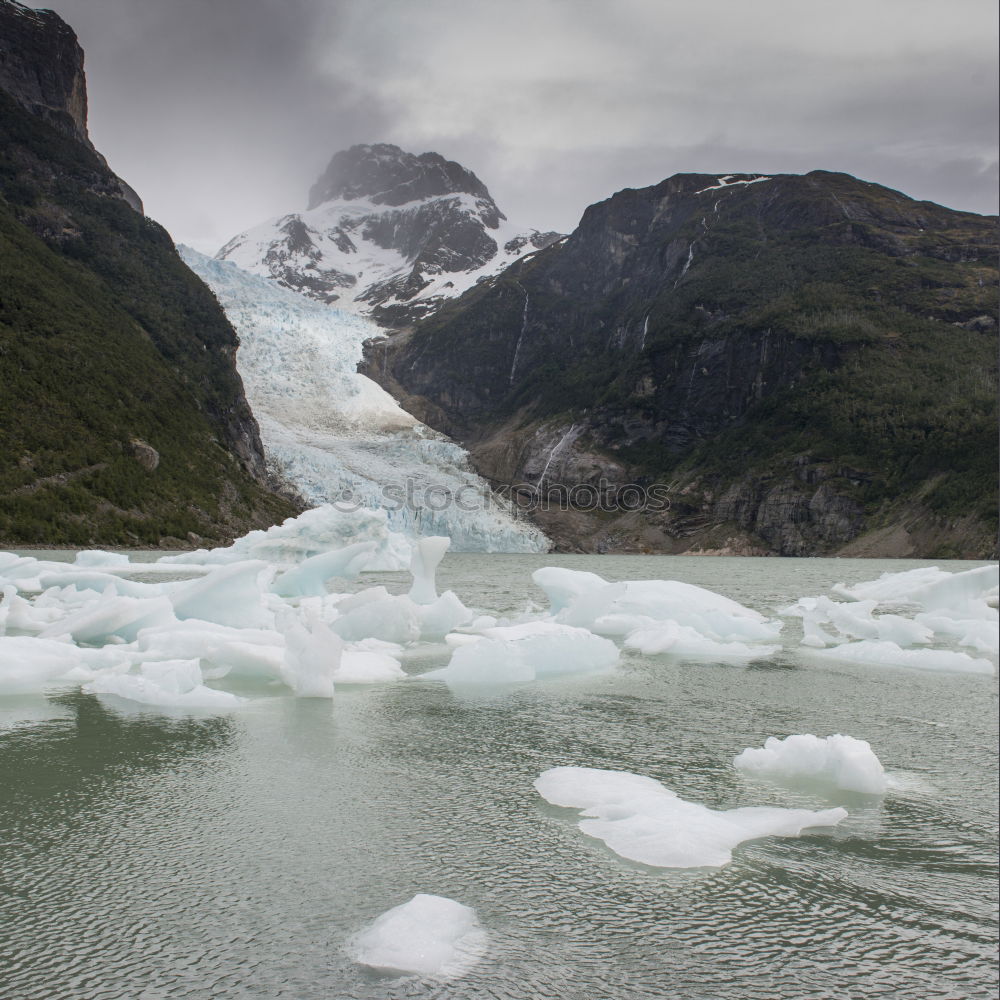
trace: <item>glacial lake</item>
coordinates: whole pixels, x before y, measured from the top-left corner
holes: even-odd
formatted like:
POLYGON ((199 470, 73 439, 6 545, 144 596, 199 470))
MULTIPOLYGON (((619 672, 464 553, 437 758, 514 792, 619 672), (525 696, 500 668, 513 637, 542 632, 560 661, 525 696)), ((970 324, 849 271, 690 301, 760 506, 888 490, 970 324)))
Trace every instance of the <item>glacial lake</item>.
MULTIPOLYGON (((0 996, 8 1000, 162 1000, 405 998, 771 1000, 778 998, 993 998, 997 991, 997 677, 813 662, 798 649, 799 623, 786 618, 782 653, 737 667, 624 652, 617 673, 462 694, 434 681, 339 689, 333 701, 297 699, 273 687, 240 711, 221 715, 126 711, 79 692, 0 698, 0 869, 0 996), (653 776, 683 797, 718 808, 754 805, 846 807, 851 815, 837 827, 742 844, 726 867, 671 872, 627 862, 577 829, 577 813, 548 806, 531 787, 540 772, 560 764, 616 769, 653 776), (420 891, 450 897, 475 908, 491 942, 485 958, 463 979, 443 983, 376 973, 351 963, 343 944, 359 928, 420 891), (797 790, 740 776, 731 763, 738 751, 790 733, 845 734, 868 740, 899 787, 882 797, 797 790)), ((709 588, 768 614, 804 595, 922 565, 968 570, 972 563, 861 560, 455 555, 441 564, 437 583, 484 612, 513 615, 546 601, 529 574, 543 564, 589 569, 611 579, 678 579, 709 588)), ((411 675, 448 662, 445 645, 427 645, 409 655, 403 665, 411 675)), ((406 592, 409 575, 368 573, 362 583, 406 592)))

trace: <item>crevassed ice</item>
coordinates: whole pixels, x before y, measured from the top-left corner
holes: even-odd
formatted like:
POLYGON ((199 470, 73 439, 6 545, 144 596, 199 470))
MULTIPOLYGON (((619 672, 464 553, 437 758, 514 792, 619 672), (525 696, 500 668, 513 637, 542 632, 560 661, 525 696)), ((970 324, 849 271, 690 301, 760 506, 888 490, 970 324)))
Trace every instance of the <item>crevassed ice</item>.
POLYGON ((241 338, 236 360, 248 398, 259 424, 269 466, 275 474, 292 484, 311 506, 335 501, 387 512, 389 529, 410 538, 432 535, 450 535, 453 551, 544 552, 549 542, 535 526, 516 519, 468 464, 468 455, 459 445, 416 420, 376 383, 357 372, 364 341, 382 335, 381 329, 362 317, 300 296, 225 261, 215 260, 183 246, 178 248, 184 260, 214 291, 241 338))

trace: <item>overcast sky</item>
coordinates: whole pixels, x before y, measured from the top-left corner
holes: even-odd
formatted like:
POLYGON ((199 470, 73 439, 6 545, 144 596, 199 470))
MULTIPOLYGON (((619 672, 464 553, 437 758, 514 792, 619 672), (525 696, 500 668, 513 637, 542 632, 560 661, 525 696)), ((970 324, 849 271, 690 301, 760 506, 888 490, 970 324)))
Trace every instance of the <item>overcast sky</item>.
POLYGON ((623 188, 650 185, 676 172, 804 172, 817 168, 841 170, 959 209, 997 212, 997 12, 995 0, 469 0, 55 0, 53 6, 76 31, 86 52, 92 140, 176 239, 211 253, 236 233, 273 215, 305 209, 308 189, 335 151, 359 142, 392 142, 414 152, 436 151, 476 171, 508 218, 536 228, 571 231, 586 206, 623 188))

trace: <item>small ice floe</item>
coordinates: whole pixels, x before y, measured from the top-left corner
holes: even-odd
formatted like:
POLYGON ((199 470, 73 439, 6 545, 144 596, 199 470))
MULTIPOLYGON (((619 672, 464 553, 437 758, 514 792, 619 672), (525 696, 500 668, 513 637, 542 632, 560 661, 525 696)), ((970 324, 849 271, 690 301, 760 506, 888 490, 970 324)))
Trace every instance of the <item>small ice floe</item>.
POLYGON ((885 573, 876 580, 850 585, 839 583, 832 588, 834 593, 848 600, 874 600, 881 604, 911 604, 930 610, 956 609, 967 605, 996 607, 998 588, 1000 584, 1000 567, 994 564, 954 573, 950 573, 937 567, 925 567, 898 573, 885 573))
POLYGON ((626 636, 624 644, 626 648, 636 650, 647 655, 667 654, 684 658, 741 663, 774 655, 782 647, 775 645, 763 645, 753 646, 739 642, 721 642, 707 637, 690 627, 670 621, 632 631, 626 636))
POLYGON ((995 670, 992 662, 986 659, 973 657, 963 652, 929 648, 915 649, 904 649, 894 642, 871 640, 845 643, 828 648, 810 650, 809 656, 828 661, 892 667, 909 667, 922 670, 955 673, 993 674, 995 670))
POLYGON ((141 664, 138 674, 114 669, 102 671, 81 688, 84 692, 102 695, 111 695, 129 701, 148 706, 194 709, 226 710, 238 707, 247 700, 228 692, 205 687, 198 660, 170 660, 141 664))
POLYGON ((489 627, 455 647, 447 666, 421 675, 421 679, 440 679, 451 685, 503 685, 584 673, 602 673, 612 670, 619 661, 619 652, 614 643, 585 629, 540 621, 507 626, 489 627))
POLYGON ((895 614, 873 615, 878 602, 872 598, 854 602, 836 602, 824 596, 800 598, 795 604, 780 610, 781 615, 801 618, 803 623, 803 645, 819 648, 835 644, 840 640, 822 627, 827 625, 842 637, 893 642, 901 646, 931 643, 934 632, 923 623, 895 614))
POLYGON ((273 628, 274 614, 269 608, 267 600, 269 585, 274 573, 274 567, 261 560, 252 560, 220 566, 202 578, 182 583, 167 591, 178 619, 193 618, 238 628, 273 628))
POLYGON ((386 911, 370 925, 349 940, 346 949, 351 959, 357 963, 387 972, 418 975, 437 980, 455 979, 467 974, 486 952, 489 938, 478 920, 475 910, 454 900, 439 896, 419 893, 408 902, 386 911))
POLYGON ((780 782, 810 782, 865 794, 878 795, 884 794, 888 786, 884 768, 868 742, 840 734, 820 738, 812 734, 795 734, 784 738, 768 737, 762 748, 747 748, 733 759, 734 766, 745 773, 780 782))
POLYGON ((672 868, 722 867, 731 861, 733 848, 746 841, 769 836, 797 836, 806 828, 835 826, 849 815, 844 808, 813 810, 770 807, 747 807, 721 811, 684 800, 652 778, 626 772, 578 767, 557 767, 540 774, 533 786, 552 805, 579 809, 586 818, 577 824, 583 833, 600 840, 621 857, 653 867, 672 868))

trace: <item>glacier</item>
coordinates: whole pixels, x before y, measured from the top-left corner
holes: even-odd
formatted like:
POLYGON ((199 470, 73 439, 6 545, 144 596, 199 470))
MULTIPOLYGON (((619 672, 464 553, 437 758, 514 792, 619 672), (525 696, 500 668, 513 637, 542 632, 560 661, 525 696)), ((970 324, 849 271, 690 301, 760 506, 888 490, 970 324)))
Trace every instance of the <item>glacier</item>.
POLYGON ((450 536, 453 551, 545 552, 550 543, 537 528, 516 516, 471 469, 465 449, 407 414, 385 390, 357 371, 364 341, 384 335, 381 329, 364 317, 309 299, 225 261, 213 259, 184 246, 177 247, 184 261, 213 290, 241 338, 236 363, 260 429, 270 472, 293 486, 310 507, 329 503, 348 512, 361 508, 387 511, 389 529, 409 540, 427 536, 450 536))

